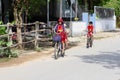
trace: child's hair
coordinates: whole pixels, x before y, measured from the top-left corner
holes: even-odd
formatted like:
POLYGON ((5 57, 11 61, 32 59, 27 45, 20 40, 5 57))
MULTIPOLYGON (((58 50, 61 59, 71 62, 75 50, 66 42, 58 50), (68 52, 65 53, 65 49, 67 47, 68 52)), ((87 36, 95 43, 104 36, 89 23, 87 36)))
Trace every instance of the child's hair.
POLYGON ((91 22, 90 20, 89 24, 93 24, 92 20, 91 22))

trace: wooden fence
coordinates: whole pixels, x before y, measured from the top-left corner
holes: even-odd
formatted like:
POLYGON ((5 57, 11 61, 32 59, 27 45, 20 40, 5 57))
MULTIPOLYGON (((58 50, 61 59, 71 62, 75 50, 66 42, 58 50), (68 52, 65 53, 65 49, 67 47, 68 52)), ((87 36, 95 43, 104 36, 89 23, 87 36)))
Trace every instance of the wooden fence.
MULTIPOLYGON (((52 39, 52 29, 51 27, 47 27, 47 24, 46 24, 42 22, 37 22, 33 23, 23 24, 19 25, 22 27, 20 27, 21 31, 20 38, 21 36, 22 41, 20 44, 17 39, 17 38, 13 40, 13 38, 19 34, 19 33, 16 32, 16 28, 18 28, 14 25, 12 25, 8 23, 7 25, 0 25, 0 27, 4 27, 8 28, 6 30, 7 34, 3 35, 0 35, 0 39, 4 37, 7 37, 9 43, 10 41, 12 44, 12 45, 8 47, 10 48, 15 47, 16 47, 21 45, 23 49, 25 48, 25 44, 29 44, 29 46, 31 46, 31 42, 34 46, 31 47, 39 47, 39 44, 37 43, 42 42, 51 41, 52 39)), ((9 48, 7 47, 0 47, 0 49, 4 49, 9 48)))

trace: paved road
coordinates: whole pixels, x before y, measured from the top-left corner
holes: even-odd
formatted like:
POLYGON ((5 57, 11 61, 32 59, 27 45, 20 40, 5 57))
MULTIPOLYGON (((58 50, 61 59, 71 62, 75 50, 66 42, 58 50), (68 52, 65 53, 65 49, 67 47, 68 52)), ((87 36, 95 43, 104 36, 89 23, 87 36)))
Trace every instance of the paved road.
POLYGON ((94 41, 94 45, 93 48, 86 49, 84 45, 78 46, 67 50, 65 58, 59 58, 58 60, 54 60, 50 55, 50 57, 46 59, 46 58, 35 60, 31 62, 24 63, 24 64, 12 67, 4 68, 0 68, 0 80, 120 80, 120 37, 112 37, 114 38, 110 38, 94 41))

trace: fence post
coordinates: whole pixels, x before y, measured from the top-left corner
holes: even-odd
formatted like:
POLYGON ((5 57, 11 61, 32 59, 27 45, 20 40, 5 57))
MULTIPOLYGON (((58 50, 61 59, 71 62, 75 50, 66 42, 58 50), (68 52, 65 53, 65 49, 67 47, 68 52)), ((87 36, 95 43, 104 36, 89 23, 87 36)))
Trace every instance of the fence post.
POLYGON ((13 36, 12 31, 12 25, 11 27, 10 23, 7 23, 8 36, 8 41, 12 44, 13 44, 12 39, 12 34, 13 36))
POLYGON ((39 22, 37 20, 35 23, 35 47, 38 48, 38 37, 39 33, 38 35, 39 26, 39 22))
POLYGON ((20 49, 23 49, 22 44, 22 39, 21 28, 22 24, 18 23, 20 24, 15 25, 17 26, 17 39, 19 46, 20 49))

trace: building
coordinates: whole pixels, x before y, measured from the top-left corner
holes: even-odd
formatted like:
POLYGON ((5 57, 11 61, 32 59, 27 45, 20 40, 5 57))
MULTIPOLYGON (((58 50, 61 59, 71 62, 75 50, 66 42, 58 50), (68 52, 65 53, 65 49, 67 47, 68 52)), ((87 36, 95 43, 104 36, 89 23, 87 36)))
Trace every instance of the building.
POLYGON ((79 18, 80 21, 82 18, 82 9, 81 9, 79 5, 78 7, 78 0, 59 0, 61 1, 55 0, 50 0, 50 4, 49 2, 50 6, 49 10, 50 14, 50 21, 56 20, 56 18, 62 17, 66 20, 70 20, 71 17, 72 19, 76 17, 79 18))

